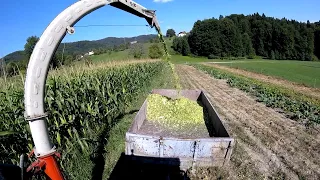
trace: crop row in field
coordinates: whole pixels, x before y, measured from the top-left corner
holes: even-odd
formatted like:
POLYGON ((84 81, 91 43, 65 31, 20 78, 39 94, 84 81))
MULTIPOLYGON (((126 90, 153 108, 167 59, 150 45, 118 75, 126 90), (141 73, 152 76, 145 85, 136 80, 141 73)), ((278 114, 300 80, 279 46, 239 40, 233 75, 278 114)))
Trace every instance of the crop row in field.
POLYGON ((302 95, 293 92, 283 88, 277 87, 273 85, 265 83, 249 78, 235 75, 231 73, 216 69, 205 65, 195 64, 194 67, 207 73, 218 79, 226 79, 228 84, 232 87, 235 87, 257 97, 257 101, 262 102, 269 107, 282 109, 286 114, 288 118, 301 121, 308 125, 315 123, 320 124, 320 103, 302 95))
MULTIPOLYGON (((48 121, 49 131, 53 142, 64 152, 62 158, 62 165, 73 157, 72 155, 75 148, 80 147, 81 152, 85 154, 90 154, 88 147, 99 140, 92 136, 108 129, 116 123, 114 119, 122 115, 125 111, 127 107, 143 89, 147 87, 153 78, 157 76, 165 65, 165 62, 153 62, 151 63, 141 63, 117 67, 97 67, 74 72, 66 72, 62 74, 57 73, 50 76, 47 81, 45 103, 48 114, 48 121)), ((0 151, 0 163, 17 163, 20 154, 30 151, 33 147, 30 134, 28 131, 28 125, 24 118, 23 89, 23 83, 18 86, 10 86, 0 90, 0 132, 8 132, 6 136, 1 136, 0 141, 1 146, 0 151)))

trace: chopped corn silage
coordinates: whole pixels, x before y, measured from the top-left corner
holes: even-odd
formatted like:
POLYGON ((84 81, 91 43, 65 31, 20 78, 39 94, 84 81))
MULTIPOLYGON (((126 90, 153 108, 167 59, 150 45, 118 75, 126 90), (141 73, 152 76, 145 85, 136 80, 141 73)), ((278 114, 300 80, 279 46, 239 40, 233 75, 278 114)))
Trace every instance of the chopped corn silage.
POLYGON ((181 129, 188 128, 199 125, 204 124, 203 112, 203 108, 196 102, 184 97, 180 97, 176 99, 171 99, 161 95, 157 94, 150 94, 147 98, 147 120, 151 121, 155 121, 167 128, 174 129, 181 129))

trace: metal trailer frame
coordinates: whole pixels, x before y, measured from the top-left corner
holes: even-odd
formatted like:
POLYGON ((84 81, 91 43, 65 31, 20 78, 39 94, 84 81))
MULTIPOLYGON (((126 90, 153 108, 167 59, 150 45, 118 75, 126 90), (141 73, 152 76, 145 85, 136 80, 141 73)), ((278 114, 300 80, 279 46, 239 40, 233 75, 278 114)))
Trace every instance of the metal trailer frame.
POLYGON ((119 9, 126 11, 132 14, 146 19, 150 26, 156 28, 158 32, 160 32, 160 28, 156 18, 155 11, 147 9, 131 0, 80 0, 73 4, 58 15, 49 25, 41 36, 34 49, 29 61, 25 83, 24 92, 25 114, 25 118, 29 123, 34 145, 35 143, 34 153, 38 159, 29 168, 29 170, 34 168, 45 169, 45 173, 52 179, 63 179, 54 156, 57 155, 55 147, 50 141, 47 127, 46 114, 44 106, 45 84, 48 73, 49 64, 58 46, 66 34, 67 33, 72 34, 76 31, 73 27, 81 18, 95 10, 108 4, 119 9))
MULTIPOLYGON (((203 90, 182 90, 180 95, 195 101, 201 101, 203 105, 207 110, 210 122, 212 123, 216 137, 192 138, 185 139, 173 137, 163 137, 152 135, 139 134, 139 130, 146 118, 147 104, 147 99, 143 104, 135 117, 130 129, 126 132, 125 154, 129 156, 136 156, 137 158, 142 157, 143 161, 147 161, 146 157, 156 158, 157 162, 153 161, 150 163, 162 163, 160 158, 172 158, 172 162, 165 161, 168 163, 178 164, 182 170, 184 170, 195 167, 222 166, 229 162, 235 143, 234 139, 230 137, 221 120, 218 114, 214 108, 203 90), (177 162, 176 159, 180 159, 177 162)), ((165 89, 156 89, 151 92, 169 97, 173 97, 177 96, 178 92, 177 90, 165 89)))

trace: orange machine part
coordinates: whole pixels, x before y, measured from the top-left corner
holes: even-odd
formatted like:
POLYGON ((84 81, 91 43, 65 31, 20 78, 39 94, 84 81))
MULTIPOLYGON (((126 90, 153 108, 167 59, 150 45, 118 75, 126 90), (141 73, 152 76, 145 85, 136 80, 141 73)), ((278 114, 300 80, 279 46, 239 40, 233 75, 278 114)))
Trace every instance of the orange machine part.
POLYGON ((64 179, 60 170, 57 162, 55 158, 55 156, 54 154, 49 156, 43 157, 39 157, 40 160, 45 161, 45 167, 44 171, 47 176, 52 180, 64 180, 64 179))

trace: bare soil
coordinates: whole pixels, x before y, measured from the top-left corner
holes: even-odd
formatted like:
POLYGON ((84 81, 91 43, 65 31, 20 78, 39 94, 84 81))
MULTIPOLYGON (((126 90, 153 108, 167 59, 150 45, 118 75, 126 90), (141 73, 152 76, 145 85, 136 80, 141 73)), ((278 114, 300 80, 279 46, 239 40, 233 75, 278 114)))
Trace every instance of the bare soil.
POLYGON ((245 76, 259 80, 263 82, 265 82, 273 84, 284 87, 288 89, 290 89, 305 95, 306 96, 320 100, 320 89, 318 88, 313 88, 305 86, 301 84, 295 83, 290 81, 275 77, 261 74, 244 70, 240 69, 232 68, 216 64, 210 63, 202 63, 208 66, 211 66, 219 69, 228 71, 236 74, 245 76))
POLYGON ((221 118, 223 123, 230 134, 236 141, 236 145, 229 164, 221 168, 202 168, 197 170, 196 173, 189 173, 190 179, 290 179, 320 179, 320 135, 319 126, 309 130, 304 126, 287 118, 273 109, 255 101, 253 97, 235 88, 231 88, 224 80, 215 79, 208 75, 190 66, 184 65, 177 65, 176 69, 179 75, 181 83, 184 89, 202 89, 206 91, 209 99, 218 112, 221 118))

